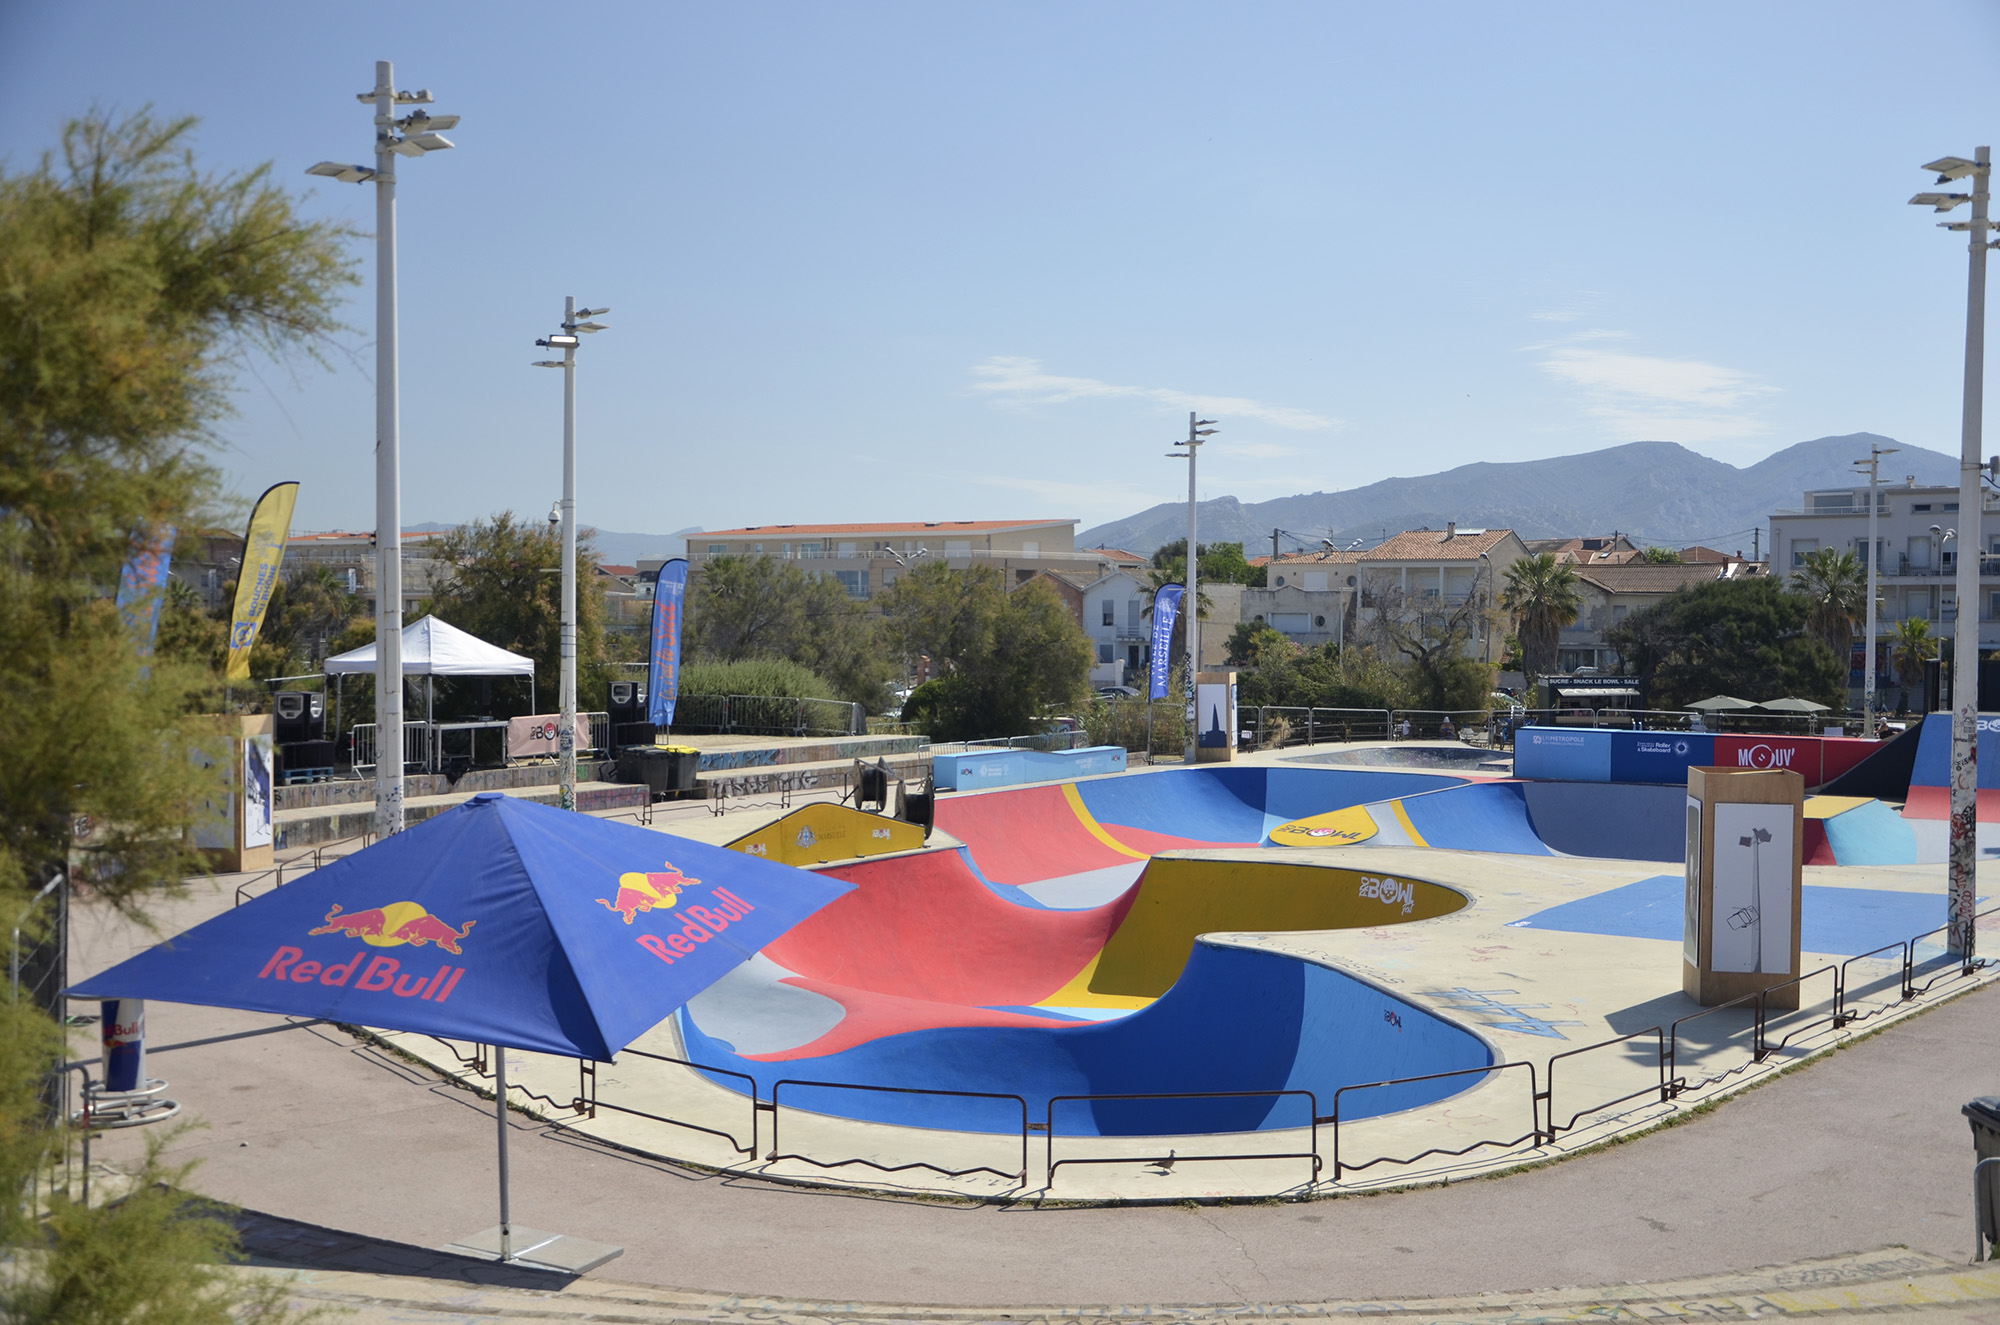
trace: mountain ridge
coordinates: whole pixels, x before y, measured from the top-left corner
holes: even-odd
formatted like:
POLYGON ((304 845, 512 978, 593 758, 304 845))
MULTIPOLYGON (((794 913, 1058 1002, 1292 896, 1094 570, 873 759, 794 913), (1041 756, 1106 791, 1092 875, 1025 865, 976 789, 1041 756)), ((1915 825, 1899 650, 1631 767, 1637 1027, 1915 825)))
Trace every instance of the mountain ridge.
MULTIPOLYGON (((1304 493, 1247 504, 1230 495, 1199 503, 1201 541, 1242 541, 1251 556, 1268 551, 1274 526, 1286 532, 1285 549, 1363 539, 1366 546, 1405 529, 1445 526, 1511 528, 1525 538, 1623 533, 1640 543, 1679 546, 1708 542, 1726 551, 1749 550, 1751 530, 1763 526, 1773 510, 1798 506, 1806 489, 1851 485, 1858 477, 1849 464, 1872 444, 1895 445, 1890 438, 1862 432, 1800 441, 1744 468, 1708 457, 1673 442, 1643 441, 1535 461, 1478 461, 1433 474, 1391 478, 1345 491, 1304 493)), ((1113 546, 1145 553, 1186 534, 1186 505, 1169 502, 1080 532, 1078 546, 1113 546)), ((1956 456, 1905 445, 1886 461, 1885 487, 1911 476, 1921 485, 1957 483, 1956 456)))

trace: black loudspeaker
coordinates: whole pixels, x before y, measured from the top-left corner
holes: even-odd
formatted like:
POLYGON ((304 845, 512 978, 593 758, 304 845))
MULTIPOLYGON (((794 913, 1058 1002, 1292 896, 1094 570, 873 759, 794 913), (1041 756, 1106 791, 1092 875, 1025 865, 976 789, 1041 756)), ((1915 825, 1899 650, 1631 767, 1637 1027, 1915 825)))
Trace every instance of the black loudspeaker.
POLYGON ((644 723, 647 719, 647 700, 646 685, 645 681, 617 680, 610 683, 607 710, 610 722, 615 729, 621 726, 644 723))
POLYGON ((280 746, 325 740, 325 694, 315 691, 278 691, 273 696, 274 740, 280 746))
POLYGON ((281 747, 279 752, 281 768, 287 775, 307 770, 331 770, 335 764, 335 744, 332 740, 315 739, 293 742, 281 747))
POLYGON ((926 842, 932 833, 935 813, 935 793, 933 784, 928 778, 920 791, 910 791, 906 783, 901 786, 900 803, 896 817, 906 822, 920 825, 923 829, 926 842))
POLYGON ((632 746, 653 746, 657 729, 653 724, 642 722, 618 723, 614 716, 614 724, 612 728, 612 744, 614 749, 621 749, 632 746))

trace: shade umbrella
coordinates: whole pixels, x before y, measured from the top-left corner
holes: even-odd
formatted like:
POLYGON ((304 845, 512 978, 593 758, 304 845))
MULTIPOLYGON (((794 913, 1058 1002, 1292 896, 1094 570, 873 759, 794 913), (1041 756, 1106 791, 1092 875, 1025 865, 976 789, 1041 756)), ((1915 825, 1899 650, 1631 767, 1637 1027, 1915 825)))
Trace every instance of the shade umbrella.
POLYGON ((854 885, 730 850, 492 793, 486 793, 190 929, 71 988, 75 997, 156 999, 315 1018, 494 1045, 500 1143, 501 1259, 515 1260, 507 1212, 505 1047, 606 1061, 698 993, 854 885))
POLYGON ((1805 699, 1794 697, 1787 697, 1764 702, 1759 706, 1767 710, 1794 713, 1816 713, 1830 711, 1829 706, 1805 699))
POLYGON ((1758 707, 1756 703, 1725 695, 1718 695, 1689 704, 1689 708, 1713 712, 1749 710, 1758 707))

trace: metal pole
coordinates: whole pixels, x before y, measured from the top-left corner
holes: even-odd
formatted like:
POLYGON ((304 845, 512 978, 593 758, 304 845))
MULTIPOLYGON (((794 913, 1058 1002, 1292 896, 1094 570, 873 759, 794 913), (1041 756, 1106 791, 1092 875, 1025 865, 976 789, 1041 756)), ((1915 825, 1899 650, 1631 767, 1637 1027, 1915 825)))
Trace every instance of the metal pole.
POLYGON ((493 1047, 495 1068, 500 1220, 500 1261, 512 1261, 508 1153, 507 1094, 505 1048, 495 1043, 493 1047))
POLYGON ((1191 410, 1189 418, 1188 458, 1188 491, 1186 573, 1187 673, 1185 684, 1189 720, 1187 725, 1183 762, 1192 765, 1196 760, 1199 716, 1195 709, 1197 673, 1199 669, 1199 594, 1197 580, 1197 455, 1200 439, 1197 429, 1197 414, 1191 410))
POLYGON ((377 271, 376 626, 375 700, 377 737, 375 831, 378 839, 397 833, 404 827, 402 621, 402 584, 400 554, 401 495, 400 490, 395 182, 394 123, 395 92, 392 61, 377 61, 375 90, 377 218, 377 271))
POLYGON ((1948 900, 1948 949, 1968 961, 1975 953, 1977 826, 1977 754, 1980 573, 1983 547, 1981 524, 1982 491, 1983 343, 1991 149, 1983 145, 1976 150, 1973 181, 1962 429, 1959 552, 1956 581, 1959 623, 1954 635, 1951 813, 1948 900))
MULTIPOLYGON (((564 415, 562 525, 560 708, 559 731, 559 794, 561 809, 576 809, 576 654, 577 650, 575 476, 575 387, 576 345, 564 348, 564 415)), ((565 298, 564 330, 568 331, 576 321, 574 296, 565 298)))
POLYGON ((1863 737, 1873 740, 1877 733, 1875 706, 1876 686, 1875 652, 1877 583, 1879 554, 1878 509, 1879 457, 1886 452, 1878 445, 1871 445, 1871 453, 1867 462, 1869 471, 1869 500, 1864 655, 1864 702, 1863 737))

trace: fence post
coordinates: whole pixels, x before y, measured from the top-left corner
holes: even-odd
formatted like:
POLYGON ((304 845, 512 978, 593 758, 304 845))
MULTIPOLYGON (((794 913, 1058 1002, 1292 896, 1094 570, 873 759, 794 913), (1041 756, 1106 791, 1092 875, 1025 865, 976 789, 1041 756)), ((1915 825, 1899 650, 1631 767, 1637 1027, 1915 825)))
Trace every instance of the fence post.
POLYGON ((1314 708, 1309 705, 1307 709, 1308 747, 1314 746, 1315 742, 1314 708))

